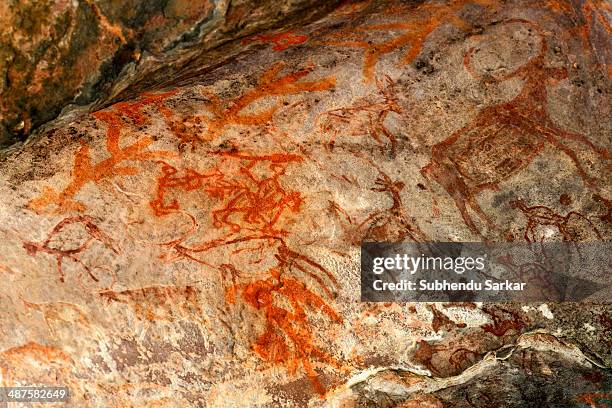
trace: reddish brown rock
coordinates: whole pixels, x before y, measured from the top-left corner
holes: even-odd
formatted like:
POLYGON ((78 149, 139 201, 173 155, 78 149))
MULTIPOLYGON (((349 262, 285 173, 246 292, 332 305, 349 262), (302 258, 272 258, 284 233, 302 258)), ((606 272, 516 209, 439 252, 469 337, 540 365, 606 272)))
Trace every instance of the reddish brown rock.
MULTIPOLYGON (((157 406, 162 407, 443 406, 596 406, 608 400, 610 361, 610 303, 540 304, 457 303, 437 304, 363 303, 359 301, 359 244, 363 241, 610 241, 610 170, 609 75, 601 45, 608 24, 604 5, 596 2, 460 0, 452 2, 350 2, 310 24, 260 33, 232 43, 223 55, 232 61, 203 69, 199 57, 179 70, 167 65, 162 82, 138 73, 108 93, 127 98, 91 113, 72 112, 49 124, 44 132, 6 153, 0 162, 0 275, 7 283, 0 287, 0 385, 37 383, 69 386, 73 396, 68 406, 157 406)), ((247 9, 234 3, 232 22, 248 18, 247 9)), ((194 9, 179 7, 186 22, 194 9)), ((606 270, 592 279, 605 284, 606 270)))
POLYGON ((162 83, 169 70, 175 73, 185 68, 187 63, 199 58, 198 69, 218 64, 219 54, 203 56, 206 52, 227 42, 283 22, 309 19, 311 15, 321 14, 335 6, 336 1, 271 2, 195 0, 191 1, 175 0, 131 1, 85 0, 79 1, 57 0, 31 1, 5 1, 0 8, 0 148, 27 137, 33 129, 56 117, 68 104, 85 105, 98 101, 102 105, 133 84, 139 92, 144 89, 135 84, 144 80, 149 84, 162 83))

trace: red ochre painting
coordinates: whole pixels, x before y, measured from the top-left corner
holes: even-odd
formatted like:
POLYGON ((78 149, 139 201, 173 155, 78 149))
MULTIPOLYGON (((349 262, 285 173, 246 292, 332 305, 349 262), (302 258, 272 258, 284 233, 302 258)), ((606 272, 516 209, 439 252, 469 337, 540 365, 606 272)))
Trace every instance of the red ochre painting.
MULTIPOLYGON (((359 244, 365 242, 485 241, 489 242, 608 241, 611 235, 610 88, 610 5, 604 1, 579 0, 517 1, 478 0, 418 1, 348 1, 302 24, 253 33, 229 45, 231 57, 206 70, 182 71, 174 84, 171 72, 163 84, 129 98, 52 122, 37 137, 5 153, 0 162, 0 273, 6 283, 0 290, 0 386, 60 383, 71 389, 70 407, 270 407, 345 406, 431 407, 610 406, 610 304, 366 303, 359 302, 359 244), (538 395, 548 398, 530 406, 538 395)), ((522 267, 508 257, 510 268, 522 267)))

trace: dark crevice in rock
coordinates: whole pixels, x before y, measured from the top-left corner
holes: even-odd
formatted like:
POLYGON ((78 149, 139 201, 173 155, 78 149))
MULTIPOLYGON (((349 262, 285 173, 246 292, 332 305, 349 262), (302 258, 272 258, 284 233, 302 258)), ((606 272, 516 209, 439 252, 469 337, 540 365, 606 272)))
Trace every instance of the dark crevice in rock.
MULTIPOLYGON (((177 41, 168 47, 169 51, 184 52, 185 56, 177 56, 179 60, 164 64, 157 64, 153 70, 144 75, 136 75, 122 86, 118 86, 104 97, 99 98, 92 108, 94 110, 102 109, 114 103, 134 98, 139 94, 146 91, 158 90, 187 83, 190 79, 198 77, 214 70, 232 61, 241 50, 241 40, 260 31, 282 27, 287 30, 308 23, 325 15, 337 5, 340 1, 331 1, 317 9, 311 8, 299 9, 285 15, 277 15, 272 24, 258 25, 252 28, 246 27, 244 21, 239 21, 236 26, 223 33, 223 39, 214 47, 202 52, 192 52, 193 45, 190 41, 203 35, 199 30, 211 21, 201 21, 191 32, 183 35, 182 41, 177 41)), ((232 12, 230 3, 225 16, 217 17, 229 19, 232 12)))
POLYGON ((595 394, 602 385, 606 387, 612 384, 612 371, 588 357, 589 352, 581 350, 578 346, 544 331, 535 331, 521 335, 514 343, 490 352, 480 360, 453 377, 438 378, 410 368, 393 367, 377 369, 370 375, 349 387, 356 396, 356 407, 444 407, 448 406, 459 407, 538 407, 581 407, 580 397, 572 399, 571 395, 588 395, 591 388, 595 394), (570 393, 567 389, 575 389, 579 393, 570 393))
POLYGON ((41 126, 57 117, 65 109, 72 110, 92 104, 91 109, 95 110, 146 91, 169 85, 176 76, 187 77, 218 65, 227 60, 223 46, 228 45, 235 54, 239 39, 273 27, 305 23, 322 16, 334 8, 340 1, 313 0, 297 2, 274 2, 234 1, 227 3, 210 0, 195 0, 191 2, 181 2, 177 0, 133 1, 117 4, 102 0, 94 0, 58 5, 52 0, 45 0, 34 5, 9 3, 6 15, 0 17, 0 21, 4 26, 0 33, 0 74, 3 79, 0 90, 3 101, 0 107, 0 150, 37 133, 41 126))

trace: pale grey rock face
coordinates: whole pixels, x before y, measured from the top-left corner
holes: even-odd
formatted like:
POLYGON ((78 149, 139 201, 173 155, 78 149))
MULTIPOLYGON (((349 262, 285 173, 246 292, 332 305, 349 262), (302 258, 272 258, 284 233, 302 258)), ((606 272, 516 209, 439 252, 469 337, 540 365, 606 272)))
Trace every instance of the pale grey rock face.
POLYGON ((222 53, 227 62, 202 71, 197 58, 176 71, 170 63, 163 78, 127 84, 134 97, 88 114, 72 113, 48 125, 45 132, 7 153, 0 163, 0 273, 5 283, 0 289, 0 385, 63 384, 73 391, 69 406, 247 407, 358 406, 439 407, 604 406, 610 398, 610 308, 608 303, 487 304, 473 303, 372 304, 359 302, 359 244, 363 241, 589 241, 610 239, 610 118, 606 6, 603 2, 462 0, 449 2, 348 2, 310 24, 260 33, 231 44, 222 53))

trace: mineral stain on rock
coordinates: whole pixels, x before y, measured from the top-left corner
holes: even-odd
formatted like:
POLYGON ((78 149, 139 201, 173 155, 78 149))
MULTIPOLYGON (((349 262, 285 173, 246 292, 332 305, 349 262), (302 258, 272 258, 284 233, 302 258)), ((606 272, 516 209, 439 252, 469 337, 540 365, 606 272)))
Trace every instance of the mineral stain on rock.
POLYGON ((0 158, 0 275, 5 281, 0 294, 0 385, 66 385, 71 391, 70 407, 515 407, 602 407, 610 405, 611 313, 606 287, 587 303, 520 304, 516 303, 359 303, 359 244, 364 241, 487 241, 492 242, 609 241, 611 236, 610 134, 610 6, 596 0, 302 1, 43 1, 0 3, 0 120, 4 150, 0 158))
MULTIPOLYGON (((289 2, 268 7, 260 2, 228 2, 209 0, 184 1, 180 0, 133 0, 122 2, 103 0, 65 1, 55 0, 17 1, 9 0, 0 5, 0 97, 0 147, 5 147, 24 139, 34 130, 56 117, 68 104, 83 105, 112 99, 127 87, 140 81, 159 82, 166 73, 158 74, 154 72, 170 65, 174 71, 180 69, 204 52, 227 42, 249 35, 260 29, 272 27, 282 21, 309 19, 310 15, 323 13, 335 5, 336 1, 317 1, 289 2)), ((213 65, 209 62, 200 65, 213 65)))

